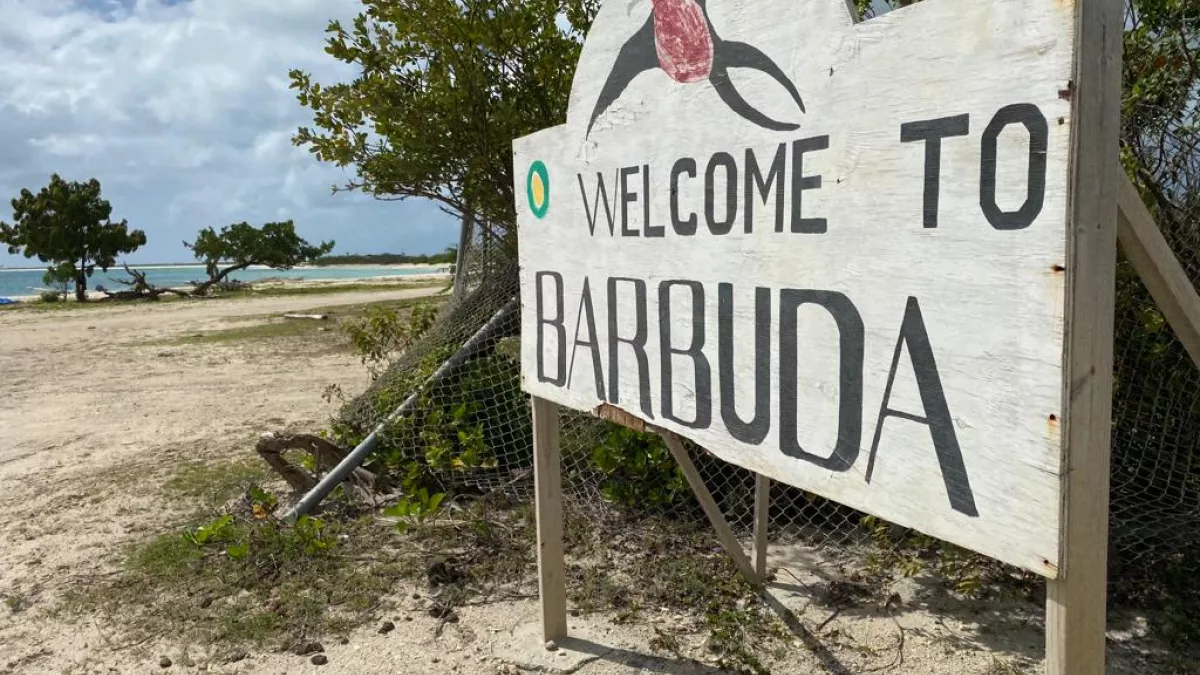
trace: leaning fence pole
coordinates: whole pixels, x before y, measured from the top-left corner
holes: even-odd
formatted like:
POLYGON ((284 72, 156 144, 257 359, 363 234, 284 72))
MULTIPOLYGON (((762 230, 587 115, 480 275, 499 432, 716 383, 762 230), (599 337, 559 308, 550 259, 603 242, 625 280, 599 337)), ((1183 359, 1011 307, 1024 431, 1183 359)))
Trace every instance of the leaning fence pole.
POLYGON ((310 511, 351 474, 374 451, 387 427, 394 423, 412 409, 423 391, 439 382, 455 368, 464 362, 498 331, 505 318, 518 308, 518 300, 514 297, 490 318, 466 343, 419 386, 386 418, 336 466, 331 470, 284 515, 285 520, 292 521, 310 511))

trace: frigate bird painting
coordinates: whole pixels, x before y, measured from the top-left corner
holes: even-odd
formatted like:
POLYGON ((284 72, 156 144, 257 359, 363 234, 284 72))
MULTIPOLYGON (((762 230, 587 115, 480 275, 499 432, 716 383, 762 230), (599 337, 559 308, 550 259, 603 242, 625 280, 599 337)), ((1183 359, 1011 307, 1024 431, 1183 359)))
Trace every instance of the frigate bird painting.
POLYGON ((800 124, 773 119, 747 102, 727 75, 730 68, 748 68, 766 73, 782 86, 803 113, 805 108, 796 86, 772 60, 760 50, 745 43, 723 40, 717 35, 707 14, 706 0, 652 0, 652 12, 646 23, 624 44, 602 89, 588 124, 588 136, 598 117, 613 104, 639 74, 658 68, 662 70, 675 82, 686 84, 708 81, 725 104, 743 118, 757 125, 771 130, 788 131, 798 129, 800 124))

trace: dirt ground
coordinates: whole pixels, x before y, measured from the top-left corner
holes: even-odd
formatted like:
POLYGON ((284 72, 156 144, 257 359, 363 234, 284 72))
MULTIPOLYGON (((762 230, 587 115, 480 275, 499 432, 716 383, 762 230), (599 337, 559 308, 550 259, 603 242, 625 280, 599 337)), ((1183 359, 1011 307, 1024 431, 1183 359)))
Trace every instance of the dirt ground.
MULTIPOLYGON (((163 672, 496 674, 543 669, 594 675, 653 673, 708 675, 723 672, 712 665, 655 656, 648 647, 656 625, 678 624, 687 618, 665 614, 634 625, 616 625, 600 617, 571 619, 581 639, 552 654, 545 652, 530 629, 539 616, 535 599, 511 600, 462 608, 460 621, 435 638, 433 620, 400 592, 394 631, 381 636, 374 625, 361 627, 345 644, 326 644, 327 665, 317 667, 304 658, 275 652, 252 653, 238 663, 204 664, 204 645, 133 643, 107 628, 112 622, 65 620, 54 608, 65 592, 113 574, 116 554, 124 544, 175 528, 181 515, 164 507, 158 490, 186 461, 253 458, 252 446, 259 433, 272 429, 317 430, 334 410, 321 394, 332 383, 353 395, 367 385, 367 373, 353 354, 294 342, 223 342, 171 345, 170 340, 203 331, 264 322, 268 316, 326 306, 414 297, 432 289, 400 290, 55 311, 14 311, 0 314, 0 596, 22 598, 22 608, 0 607, 0 673, 134 673, 163 672), (159 667, 164 654, 174 659, 169 670, 159 667)), ((818 589, 845 564, 826 553, 795 546, 774 548, 770 563, 780 569, 773 595, 794 613, 792 648, 773 668, 774 673, 864 673, 958 675, 1039 672, 1043 641, 1041 608, 1028 603, 962 602, 919 577, 898 583, 890 602, 834 612, 814 600, 818 589)), ((1110 673, 1183 673, 1146 634, 1144 620, 1125 616, 1110 636, 1110 673)))

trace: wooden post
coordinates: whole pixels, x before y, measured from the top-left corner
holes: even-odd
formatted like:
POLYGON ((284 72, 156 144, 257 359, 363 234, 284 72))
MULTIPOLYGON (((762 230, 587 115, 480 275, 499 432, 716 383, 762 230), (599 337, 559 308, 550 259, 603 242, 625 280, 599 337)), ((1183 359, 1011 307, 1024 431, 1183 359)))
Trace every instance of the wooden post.
POLYGON ((672 432, 664 430, 657 430, 683 472, 685 477, 715 530, 721 543, 741 573, 752 583, 761 583, 762 579, 756 573, 736 536, 729 526, 678 436, 672 432))
POLYGON ((1198 367, 1200 367, 1200 297, 1188 276, 1181 266, 1131 181, 1122 175, 1118 192, 1119 211, 1118 240, 1127 258, 1133 266, 1173 331, 1198 367))
POLYGON ((1046 672, 1050 675, 1102 675, 1105 669, 1106 585, 1113 355, 1112 350, 1117 219, 1118 143, 1120 115, 1123 6, 1121 0, 1076 0, 1075 78, 1062 89, 1074 91, 1072 120, 1072 162, 1069 188, 1064 381, 1062 432, 1063 446, 1063 484, 1062 555, 1058 579, 1048 582, 1046 614, 1046 672))
POLYGON ((755 569, 759 579, 765 582, 767 577, 766 565, 769 521, 769 509, 771 482, 769 478, 761 474, 756 474, 755 495, 754 537, 755 561, 755 569))
POLYGON ((544 640, 560 640, 567 636, 565 581, 565 568, 563 540, 562 503, 558 405, 537 397, 531 397, 533 418, 534 467, 538 545, 539 589, 544 640))

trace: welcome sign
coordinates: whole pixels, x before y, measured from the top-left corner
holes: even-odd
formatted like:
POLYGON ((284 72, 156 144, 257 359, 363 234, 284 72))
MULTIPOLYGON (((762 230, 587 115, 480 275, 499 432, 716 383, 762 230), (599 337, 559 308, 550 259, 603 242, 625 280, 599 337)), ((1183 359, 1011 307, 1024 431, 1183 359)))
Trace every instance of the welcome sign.
POLYGON ((843 0, 646 0, 604 4, 583 47, 565 124, 515 141, 514 159, 520 244, 524 388, 534 396, 588 412, 606 404, 691 439, 727 462, 1053 578, 1060 563, 1064 317, 1074 9, 1060 0, 930 0, 857 25, 843 0))

